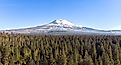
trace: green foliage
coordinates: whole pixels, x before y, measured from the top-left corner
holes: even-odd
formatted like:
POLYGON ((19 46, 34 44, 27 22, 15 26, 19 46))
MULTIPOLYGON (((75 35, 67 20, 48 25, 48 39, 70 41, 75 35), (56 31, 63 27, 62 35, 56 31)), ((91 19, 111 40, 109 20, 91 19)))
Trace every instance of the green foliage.
POLYGON ((76 36, 72 35, 68 36, 64 35, 66 36, 60 35, 62 36, 41 35, 30 35, 18 34, 14 34, 0 33, 0 65, 121 65, 121 36, 85 36, 87 35, 76 36))

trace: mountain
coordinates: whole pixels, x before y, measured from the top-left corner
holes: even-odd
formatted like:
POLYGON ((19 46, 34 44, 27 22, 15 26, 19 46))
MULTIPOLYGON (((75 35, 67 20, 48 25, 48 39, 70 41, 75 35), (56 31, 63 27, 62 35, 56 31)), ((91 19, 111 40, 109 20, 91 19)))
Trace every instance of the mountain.
POLYGON ((86 27, 82 27, 75 25, 68 21, 63 19, 57 19, 59 20, 55 20, 51 22, 48 24, 34 27, 19 29, 5 30, 0 31, 3 32, 10 33, 14 33, 29 34, 38 34, 53 35, 69 35, 72 34, 70 35, 74 34, 78 35, 82 34, 80 35, 85 34, 93 35, 91 34, 102 35, 121 35, 121 30, 99 30, 91 28, 86 27))

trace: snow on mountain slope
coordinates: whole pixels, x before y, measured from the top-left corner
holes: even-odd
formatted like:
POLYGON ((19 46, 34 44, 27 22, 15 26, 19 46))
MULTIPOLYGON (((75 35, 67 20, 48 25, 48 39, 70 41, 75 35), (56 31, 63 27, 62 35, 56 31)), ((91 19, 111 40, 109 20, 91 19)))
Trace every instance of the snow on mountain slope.
POLYGON ((109 29, 111 30, 121 30, 121 25, 116 26, 109 29))
POLYGON ((65 25, 69 26, 73 26, 75 25, 70 22, 66 20, 60 19, 58 20, 54 20, 54 21, 50 23, 50 25, 53 24, 61 25, 65 26, 65 25))
POLYGON ((58 19, 60 20, 55 20, 48 24, 40 26, 30 28, 36 30, 40 30, 53 31, 72 31, 81 29, 81 27, 78 27, 66 20, 58 19))
POLYGON ((121 34, 121 31, 109 30, 107 31, 103 30, 99 30, 86 27, 83 27, 77 26, 66 20, 60 19, 56 20, 55 20, 48 24, 40 26, 33 27, 21 29, 6 30, 2 31, 3 32, 11 33, 11 32, 15 33, 30 34, 51 34, 55 35, 66 34, 104 34, 108 35, 112 34, 116 35, 114 34, 119 34, 117 35, 121 34))
POLYGON ((57 32, 65 32, 70 31, 68 32, 76 30, 80 30, 81 28, 76 26, 68 21, 67 20, 59 19, 60 20, 55 20, 48 24, 40 26, 28 28, 20 29, 7 30, 3 32, 8 32, 21 33, 44 33, 57 32))

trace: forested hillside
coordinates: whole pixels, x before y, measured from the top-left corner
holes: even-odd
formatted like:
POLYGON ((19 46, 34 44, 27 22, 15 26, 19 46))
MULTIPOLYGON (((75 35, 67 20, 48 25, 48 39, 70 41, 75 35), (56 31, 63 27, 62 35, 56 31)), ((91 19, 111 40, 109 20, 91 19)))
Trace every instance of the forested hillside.
POLYGON ((121 65, 121 36, 97 36, 89 35, 91 36, 84 35, 78 36, 74 35, 66 36, 55 36, 37 35, 11 34, 4 33, 0 33, 0 65, 121 65))

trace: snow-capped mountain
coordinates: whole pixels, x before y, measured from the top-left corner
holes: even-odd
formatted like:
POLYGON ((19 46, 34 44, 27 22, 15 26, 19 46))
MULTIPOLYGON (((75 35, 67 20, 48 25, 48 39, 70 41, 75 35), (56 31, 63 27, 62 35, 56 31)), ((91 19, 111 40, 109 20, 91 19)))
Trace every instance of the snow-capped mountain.
POLYGON ((60 19, 56 20, 55 20, 51 22, 48 24, 40 26, 33 27, 20 29, 7 30, 3 30, 2 32, 11 33, 15 33, 30 34, 48 34, 46 35, 50 34, 54 35, 58 35, 63 34, 61 35, 65 34, 63 35, 68 34, 99 34, 97 35, 101 34, 105 34, 108 35, 112 34, 115 35, 113 34, 117 35, 121 34, 121 31, 119 30, 109 30, 107 31, 103 30, 99 30, 86 27, 82 27, 75 25, 70 22, 66 20, 60 19))

